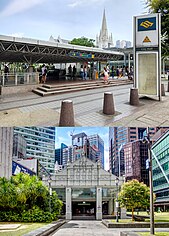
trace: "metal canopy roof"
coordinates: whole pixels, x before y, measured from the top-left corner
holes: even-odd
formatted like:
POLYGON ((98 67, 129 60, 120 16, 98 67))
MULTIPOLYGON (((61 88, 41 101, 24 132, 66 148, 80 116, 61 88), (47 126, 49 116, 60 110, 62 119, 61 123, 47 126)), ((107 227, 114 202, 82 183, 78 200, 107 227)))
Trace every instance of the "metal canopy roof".
POLYGON ((30 64, 35 63, 66 63, 75 62, 94 61, 98 61, 117 60, 121 59, 125 53, 96 48, 80 46, 68 44, 62 44, 48 41, 36 40, 37 39, 20 38, 9 36, 0 35, 0 62, 25 62, 30 64), (95 58, 87 58, 80 56, 73 56, 73 52, 76 55, 80 54, 93 55, 91 56, 95 58))

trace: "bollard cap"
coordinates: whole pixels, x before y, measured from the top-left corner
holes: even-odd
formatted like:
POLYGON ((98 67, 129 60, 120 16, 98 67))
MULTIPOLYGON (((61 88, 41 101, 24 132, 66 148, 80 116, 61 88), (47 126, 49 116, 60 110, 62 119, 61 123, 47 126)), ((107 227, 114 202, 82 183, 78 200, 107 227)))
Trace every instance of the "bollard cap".
POLYGON ((106 92, 103 94, 112 94, 112 92, 106 92))
POLYGON ((61 102, 66 103, 72 103, 72 100, 64 100, 61 102))

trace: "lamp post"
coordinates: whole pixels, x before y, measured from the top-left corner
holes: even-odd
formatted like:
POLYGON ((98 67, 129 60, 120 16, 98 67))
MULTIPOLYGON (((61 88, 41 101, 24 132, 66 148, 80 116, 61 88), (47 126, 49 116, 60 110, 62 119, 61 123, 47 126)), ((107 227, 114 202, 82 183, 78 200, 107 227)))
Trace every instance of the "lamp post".
POLYGON ((148 146, 148 153, 149 169, 149 178, 150 194, 150 234, 154 235, 155 232, 154 227, 155 229, 154 222, 154 207, 153 190, 153 183, 152 166, 152 161, 151 144, 149 134, 149 130, 147 127, 147 136, 145 137, 144 138, 143 142, 147 142, 148 146))
POLYGON ((51 201, 52 191, 51 184, 52 180, 50 175, 48 180, 49 188, 49 210, 51 214, 51 201))
POLYGON ((118 222, 119 221, 118 216, 119 203, 118 200, 118 189, 119 179, 117 176, 115 180, 116 188, 116 222, 118 222))

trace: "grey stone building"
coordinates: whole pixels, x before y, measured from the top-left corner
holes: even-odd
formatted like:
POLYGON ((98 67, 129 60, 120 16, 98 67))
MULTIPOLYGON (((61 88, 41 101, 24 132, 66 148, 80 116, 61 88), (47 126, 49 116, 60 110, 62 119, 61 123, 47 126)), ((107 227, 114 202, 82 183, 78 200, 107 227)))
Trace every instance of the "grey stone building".
POLYGON ((119 188, 123 181, 124 180, 120 179, 117 186, 117 177, 108 172, 101 168, 100 162, 94 163, 89 159, 84 156, 80 159, 79 159, 72 163, 68 163, 66 168, 60 172, 55 175, 51 176, 51 180, 45 176, 43 179, 44 183, 51 188, 57 192, 58 196, 63 202, 65 205, 65 215, 67 220, 74 219, 85 218, 86 216, 92 219, 101 220, 103 215, 110 215, 115 214, 116 216, 115 199, 119 188))

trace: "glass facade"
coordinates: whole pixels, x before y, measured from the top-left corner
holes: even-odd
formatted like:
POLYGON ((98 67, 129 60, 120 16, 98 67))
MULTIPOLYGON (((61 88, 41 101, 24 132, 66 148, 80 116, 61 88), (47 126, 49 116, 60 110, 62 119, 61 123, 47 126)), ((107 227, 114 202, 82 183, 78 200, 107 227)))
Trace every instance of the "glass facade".
POLYGON ((152 147, 152 159, 153 179, 153 189, 157 199, 156 198, 156 203, 169 202, 169 131, 168 131, 155 142, 152 147))
POLYGON ((41 165, 46 168, 46 170, 52 173, 54 172, 55 154, 55 127, 15 127, 14 130, 14 134, 19 134, 23 136, 25 138, 26 142, 26 157, 24 158, 34 158, 38 159, 41 165))

